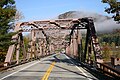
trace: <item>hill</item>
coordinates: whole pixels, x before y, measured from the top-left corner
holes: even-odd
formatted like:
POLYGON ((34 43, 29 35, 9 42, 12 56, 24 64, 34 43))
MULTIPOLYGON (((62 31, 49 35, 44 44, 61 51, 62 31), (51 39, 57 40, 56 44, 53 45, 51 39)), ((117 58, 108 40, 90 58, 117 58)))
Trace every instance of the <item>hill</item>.
POLYGON ((110 32, 114 30, 112 29, 116 29, 120 28, 120 24, 118 24, 110 17, 106 16, 96 13, 87 12, 77 11, 69 11, 67 12, 66 12, 62 14, 61 13, 58 17, 58 19, 67 19, 74 18, 72 19, 76 18, 74 19, 78 18, 91 17, 93 18, 95 25, 97 31, 100 32, 110 32))

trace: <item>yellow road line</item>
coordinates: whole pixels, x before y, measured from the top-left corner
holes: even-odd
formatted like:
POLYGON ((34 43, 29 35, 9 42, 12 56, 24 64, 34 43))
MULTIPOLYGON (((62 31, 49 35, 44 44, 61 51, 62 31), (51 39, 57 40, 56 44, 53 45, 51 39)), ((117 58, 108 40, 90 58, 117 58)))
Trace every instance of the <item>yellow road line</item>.
POLYGON ((42 79, 42 80, 46 80, 46 76, 47 76, 51 69, 51 66, 50 66, 44 75, 42 79))
POLYGON ((48 80, 48 78, 55 64, 55 62, 52 62, 50 66, 42 78, 42 80, 48 80))

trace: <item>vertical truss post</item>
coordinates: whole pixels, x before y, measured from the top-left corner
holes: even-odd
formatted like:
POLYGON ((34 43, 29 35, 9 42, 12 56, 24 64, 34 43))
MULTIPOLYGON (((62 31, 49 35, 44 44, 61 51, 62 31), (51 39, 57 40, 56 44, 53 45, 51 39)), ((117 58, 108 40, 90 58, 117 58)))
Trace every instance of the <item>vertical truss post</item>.
POLYGON ((51 48, 52 53, 55 53, 54 50, 55 52, 54 45, 52 43, 51 48))
POLYGON ((81 47, 82 49, 81 44, 81 36, 80 38, 81 34, 80 36, 80 31, 77 27, 77 38, 78 50, 78 60, 82 61, 81 60, 81 54, 82 50, 81 47))
POLYGON ((28 45, 28 49, 26 55, 27 53, 27 59, 29 59, 31 54, 31 41, 29 41, 28 45))
POLYGON ((67 46, 66 47, 66 52, 65 52, 68 56, 70 53, 70 45, 69 45, 67 46))
POLYGON ((55 53, 52 51, 54 51, 53 47, 54 49, 54 46, 51 42, 50 44, 50 48, 49 46, 50 54, 55 53))
POLYGON ((25 60, 27 57, 27 53, 25 47, 24 41, 23 39, 22 46, 23 56, 25 60))
POLYGON ((16 64, 20 63, 19 62, 19 58, 20 50, 20 41, 21 43, 20 39, 20 35, 18 38, 18 42, 16 50, 16 59, 17 63, 16 64))
POLYGON ((23 55, 24 60, 25 60, 27 56, 25 46, 23 37, 22 32, 19 33, 20 39, 20 43, 23 55))
POLYGON ((86 40, 85 44, 85 48, 82 61, 85 62, 86 58, 87 51, 88 47, 88 44, 90 36, 90 31, 91 30, 87 29, 86 40))
POLYGON ((83 57, 82 59, 83 55, 83 46, 82 39, 79 41, 81 41, 80 48, 79 47, 80 53, 80 61, 82 62, 83 57))
POLYGON ((31 35, 32 39, 31 46, 31 57, 35 57, 35 31, 33 29, 31 32, 32 37, 31 35))
POLYGON ((97 61, 96 57, 96 53, 97 54, 93 43, 93 39, 92 39, 94 35, 96 38, 96 31, 94 25, 93 20, 90 19, 88 25, 89 23, 89 28, 91 31, 90 32, 91 42, 93 46, 94 55, 95 61, 97 61))
POLYGON ((73 45, 74 53, 73 51, 74 55, 74 58, 78 59, 78 47, 77 36, 75 35, 76 33, 76 31, 74 31, 73 36, 73 45))
POLYGON ((44 48, 43 42, 41 45, 41 54, 42 58, 44 55, 43 46, 44 48))
POLYGON ((42 48, 43 56, 45 56, 45 41, 43 39, 43 44, 42 48))
MULTIPOLYGON (((90 30, 86 32, 89 32, 89 36, 86 36, 90 38, 86 38, 87 39, 87 42, 86 42, 86 50, 85 51, 87 51, 87 47, 88 45, 87 45, 89 40, 92 40, 90 42, 92 44, 92 47, 94 52, 94 66, 97 67, 96 60, 97 62, 103 62, 103 60, 102 60, 102 55, 101 54, 100 46, 98 42, 98 39, 96 33, 95 27, 92 19, 85 19, 86 23, 87 23, 87 26, 86 26, 87 30, 90 30)), ((88 33, 87 33, 88 34, 88 33)), ((86 53, 86 52, 85 53, 86 53)))
MULTIPOLYGON (((8 49, 8 51, 6 55, 5 62, 6 62, 10 63, 12 58, 15 51, 15 44, 11 45, 10 45, 8 49)), ((17 23, 19 24, 16 24, 14 31, 15 32, 19 31, 19 30, 21 23, 17 23)), ((18 38, 18 34, 17 34, 13 36, 12 35, 12 39, 16 39, 18 38)), ((3 66, 7 66, 8 64, 7 63, 3 66)), ((15 41, 16 41, 17 40, 15 40, 15 41)))
POLYGON ((70 47, 70 56, 73 57, 74 57, 74 50, 73 41, 73 37, 71 38, 70 47))
POLYGON ((91 48, 92 50, 91 45, 91 38, 88 43, 88 63, 91 63, 91 53, 92 55, 91 50, 92 52, 91 48))
POLYGON ((40 42, 40 58, 42 55, 42 47, 40 42))
POLYGON ((67 47, 66 48, 66 54, 70 56, 71 52, 70 54, 71 50, 70 52, 71 48, 70 50, 71 40, 71 35, 69 35, 69 42, 67 47))
MULTIPOLYGON (((74 50, 74 46, 75 46, 74 41, 76 44, 77 40, 74 40, 74 38, 75 36, 74 36, 74 32, 76 27, 78 27, 79 24, 79 21, 73 21, 73 25, 71 29, 71 31, 69 35, 70 35, 70 41, 69 41, 69 45, 70 45, 70 51, 72 46, 73 47, 73 51, 72 54, 74 55, 74 53, 76 54, 75 52, 76 52, 76 50, 74 50), (73 35, 73 39, 72 39, 72 35, 73 35)), ((77 47, 78 47, 78 46, 77 47)), ((78 48, 77 48, 78 49, 78 48)), ((70 52, 71 52, 71 51, 70 52)), ((78 55, 77 55, 78 56, 78 55)))
POLYGON ((41 46, 40 45, 40 41, 37 37, 37 41, 36 44, 37 42, 36 46, 37 58, 40 58, 41 55, 40 50, 41 46))

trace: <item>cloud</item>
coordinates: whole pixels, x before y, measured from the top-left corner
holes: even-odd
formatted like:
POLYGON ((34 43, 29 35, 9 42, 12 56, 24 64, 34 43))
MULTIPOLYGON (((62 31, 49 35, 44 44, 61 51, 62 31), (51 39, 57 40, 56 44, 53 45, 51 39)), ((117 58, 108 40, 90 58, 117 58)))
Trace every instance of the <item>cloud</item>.
POLYGON ((118 24, 110 17, 106 16, 96 13, 87 12, 81 11, 69 11, 67 12, 66 12, 58 16, 58 18, 62 19, 66 19, 67 17, 67 19, 72 18, 81 18, 88 17, 92 17, 95 23, 96 30, 102 32, 107 32, 105 31, 109 32, 113 30, 113 29, 117 29, 120 28, 120 24, 118 24))
POLYGON ((96 30, 99 31, 103 31, 104 32, 105 31, 110 32, 114 29, 118 29, 119 28, 120 30, 120 24, 118 24, 112 19, 108 20, 104 20, 106 21, 99 23, 95 22, 96 30))

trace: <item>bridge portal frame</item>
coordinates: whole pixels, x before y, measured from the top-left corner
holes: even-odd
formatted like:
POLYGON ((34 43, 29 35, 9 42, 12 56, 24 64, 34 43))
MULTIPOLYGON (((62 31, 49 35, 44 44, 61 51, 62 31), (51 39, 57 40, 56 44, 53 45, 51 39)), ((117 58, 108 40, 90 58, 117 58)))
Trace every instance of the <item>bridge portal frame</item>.
MULTIPOLYGON (((48 29, 70 29, 71 31, 69 35, 70 39, 69 37, 69 43, 66 48, 67 50, 66 49, 66 54, 70 55, 69 54, 70 45, 71 46, 76 46, 76 45, 73 44, 71 45, 72 41, 74 42, 75 41, 77 42, 77 47, 79 49, 75 49, 78 51, 74 51, 73 54, 77 55, 78 58, 80 58, 80 60, 84 62, 86 61, 86 57, 87 53, 89 54, 89 58, 87 59, 91 59, 91 57, 90 57, 92 52, 92 48, 94 52, 95 61, 97 61, 101 59, 102 59, 100 48, 97 37, 95 28, 92 18, 83 18, 79 19, 63 19, 53 20, 39 21, 25 22, 17 23, 15 27, 14 32, 18 32, 16 31, 20 32, 12 37, 12 39, 14 39, 14 41, 16 41, 20 42, 16 45, 14 44, 9 47, 6 57, 5 61, 6 63, 10 63, 11 61, 16 48, 17 48, 16 55, 17 65, 19 62, 19 57, 20 51, 19 53, 20 45, 24 45, 22 46, 24 54, 24 59, 28 58, 26 57, 26 53, 27 54, 25 50, 24 43, 23 39, 22 32, 30 32, 31 30, 32 34, 32 44, 33 44, 36 39, 34 35, 34 29, 38 29, 38 30, 42 31, 42 32, 45 37, 45 40, 47 44, 48 42, 48 37, 44 31, 48 29), (74 38, 75 34, 75 30, 77 30, 77 34, 79 34, 79 30, 81 29, 87 29, 87 33, 86 38, 85 49, 83 53, 82 49, 83 49, 81 45, 81 41, 79 40, 81 40, 79 35, 77 35, 77 39, 73 38, 73 41, 72 39, 72 35, 74 38), (21 29, 22 26, 32 26, 32 28, 30 29, 21 29)), ((36 45, 31 45, 34 47, 36 45)), ((6 66, 9 64, 4 65, 6 66)), ((33 48, 32 50, 34 50, 33 48)))

